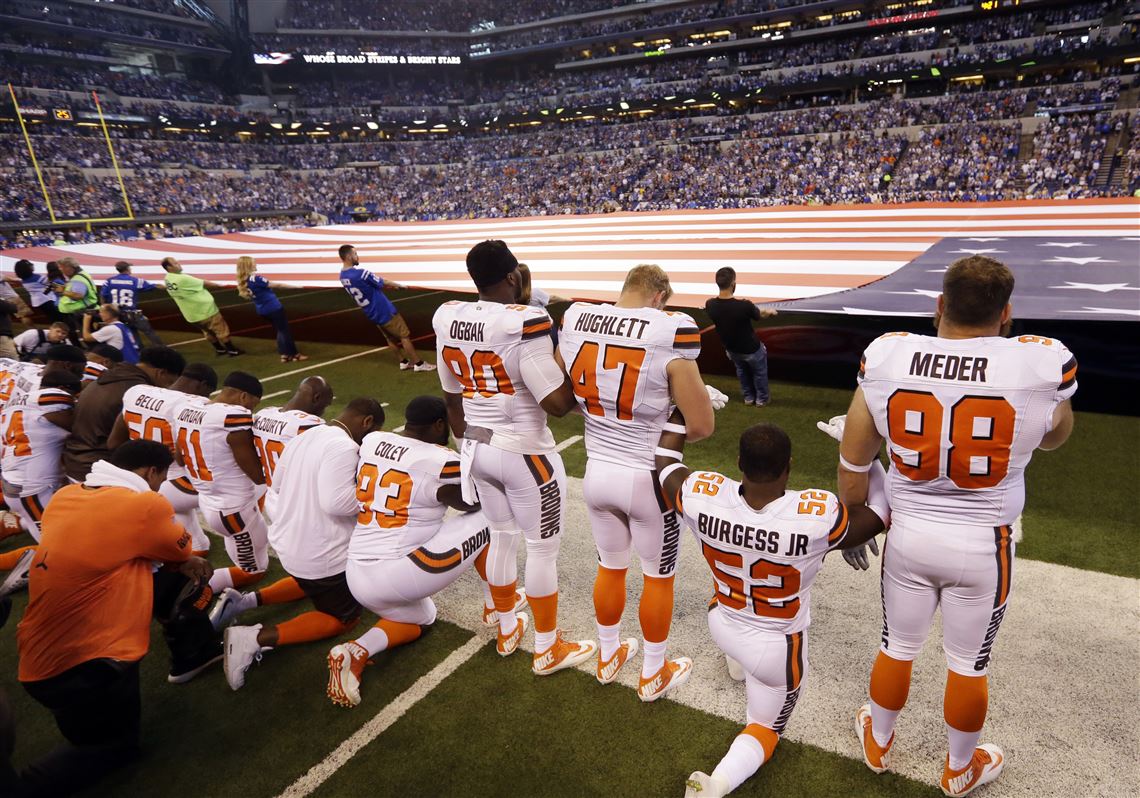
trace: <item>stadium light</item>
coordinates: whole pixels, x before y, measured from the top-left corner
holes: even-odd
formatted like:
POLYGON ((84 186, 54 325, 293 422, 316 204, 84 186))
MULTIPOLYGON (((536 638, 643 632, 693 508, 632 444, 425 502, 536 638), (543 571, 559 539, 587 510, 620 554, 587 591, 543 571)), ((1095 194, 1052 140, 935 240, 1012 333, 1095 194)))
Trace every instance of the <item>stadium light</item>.
POLYGON ((278 122, 274 122, 270 123, 270 125, 273 129, 280 130, 284 127, 283 126, 282 124, 278 122))
POLYGON ((1133 56, 1124 59, 1123 63, 1130 64, 1140 62, 1140 56, 1133 56))
POLYGON ((619 102, 619 107, 623 110, 629 110, 630 107, 628 103, 624 101, 619 102))
POLYGON ((291 123, 290 124, 290 129, 295 130, 303 126, 301 122, 293 122, 291 123))
POLYGON ((370 130, 374 131, 379 129, 379 125, 376 122, 370 121, 366 123, 366 127, 370 130))
POLYGON ((413 120, 413 124, 419 125, 426 124, 427 120, 413 120))

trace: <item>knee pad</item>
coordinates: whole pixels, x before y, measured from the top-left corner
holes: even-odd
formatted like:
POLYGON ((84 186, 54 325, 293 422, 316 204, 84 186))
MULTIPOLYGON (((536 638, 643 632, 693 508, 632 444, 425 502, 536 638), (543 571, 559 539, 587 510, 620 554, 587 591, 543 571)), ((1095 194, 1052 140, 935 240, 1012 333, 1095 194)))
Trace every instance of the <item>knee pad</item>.
POLYGON ((598 558, 600 565, 608 569, 615 570, 624 570, 628 569, 631 559, 631 548, 627 547, 624 551, 608 551, 598 550, 598 558))
MULTIPOLYGON (((545 562, 556 563, 557 558, 560 547, 560 538, 556 536, 546 539, 526 540, 527 558, 528 564, 545 562)), ((628 561, 628 551, 626 556, 628 561)))
POLYGON ((517 530, 504 531, 491 529, 486 568, 488 582, 493 585, 505 585, 517 580, 517 550, 518 542, 521 532, 517 530))

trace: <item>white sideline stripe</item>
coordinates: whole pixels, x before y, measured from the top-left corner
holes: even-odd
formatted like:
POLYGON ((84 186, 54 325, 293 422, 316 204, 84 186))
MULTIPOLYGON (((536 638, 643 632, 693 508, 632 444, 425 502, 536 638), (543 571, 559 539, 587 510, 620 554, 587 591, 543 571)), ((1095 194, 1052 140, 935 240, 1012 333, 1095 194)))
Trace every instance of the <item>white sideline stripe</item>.
POLYGON ((405 425, 401 425, 393 429, 393 432, 398 433, 402 433, 405 429, 405 425))
POLYGON ((288 389, 275 392, 262 396, 262 400, 264 400, 272 398, 289 393, 288 389))
POLYGON ((334 750, 323 760, 313 767, 280 794, 279 798, 303 798, 311 794, 356 754, 390 727, 449 676, 470 659, 488 642, 477 635, 451 653, 438 665, 419 679, 334 750))
POLYGON ((583 439, 583 435, 574 435, 557 444, 555 451, 557 452, 561 452, 566 449, 575 444, 583 439))

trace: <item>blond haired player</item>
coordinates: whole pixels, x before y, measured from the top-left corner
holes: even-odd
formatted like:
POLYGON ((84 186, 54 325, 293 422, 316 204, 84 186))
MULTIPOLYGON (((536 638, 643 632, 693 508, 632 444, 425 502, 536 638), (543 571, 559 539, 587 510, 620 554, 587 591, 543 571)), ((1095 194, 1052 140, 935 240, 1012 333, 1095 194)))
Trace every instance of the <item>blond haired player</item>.
POLYGON ((685 434, 668 429, 662 434, 655 458, 663 487, 694 534, 712 573, 716 592, 707 618, 714 642, 746 672, 747 724, 710 776, 700 771, 690 774, 685 796, 719 798, 735 789, 771 758, 802 690, 808 665, 806 631, 810 623, 811 587, 829 551, 861 545, 882 529, 886 514, 883 468, 878 468, 874 509, 861 505, 846 506, 833 494, 819 489, 787 490, 791 461, 791 441, 779 426, 759 423, 740 435, 738 464, 742 480, 713 472, 692 472, 680 463, 685 434))
MULTIPOLYGON (((570 382, 554 358, 550 332, 553 323, 543 309, 518 305, 522 283, 517 260, 503 241, 483 241, 467 253, 466 266, 480 294, 477 302, 445 302, 434 315, 440 379, 447 401, 451 428, 461 443, 464 480, 472 480, 492 531, 487 573, 499 617, 498 652, 505 657, 516 650, 526 628, 527 614, 514 611, 518 602, 516 549, 521 534, 527 549, 526 594, 535 618, 535 650, 532 668, 536 675, 547 675, 590 659, 598 648, 592 640, 566 641, 557 628, 557 559, 565 513, 566 475, 546 421, 548 413, 561 417, 578 406, 570 382)), ((465 500, 475 501, 465 484, 465 500)))
POLYGON ((857 729, 867 765, 876 772, 887 770, 897 717, 908 696, 912 663, 927 638, 936 610, 941 606, 944 648, 948 666, 944 711, 950 747, 940 784, 945 795, 962 796, 997 778, 1006 762, 1002 750, 993 744, 978 745, 988 703, 987 671, 994 642, 1007 608, 1015 547, 1010 526, 1025 505, 1024 471, 1035 449, 1053 450, 1067 441, 1074 424, 1069 398, 1076 392, 1076 360, 1058 340, 1029 335, 1013 338, 999 337, 1011 318, 1012 272, 997 260, 973 255, 949 265, 936 311, 937 337, 898 333, 883 335, 867 348, 840 445, 840 495, 848 502, 860 502, 868 489, 866 471, 885 438, 891 462, 888 485, 892 527, 883 551, 882 590, 884 622, 881 647, 870 676, 870 702, 857 713, 857 729))
POLYGON ((673 585, 680 545, 680 521, 657 483, 653 452, 674 402, 686 419, 689 438, 695 442, 713 434, 713 408, 696 364, 700 351, 700 332, 689 315, 663 311, 672 291, 667 274, 657 265, 638 265, 628 272, 618 301, 614 305, 575 303, 563 315, 559 350, 585 418, 585 442, 588 457, 583 489, 599 560, 593 593, 599 641, 596 677, 603 685, 615 681, 624 663, 638 651, 638 640, 632 637, 620 643, 620 624, 626 601, 626 577, 633 545, 640 558, 644 583, 639 612, 645 648, 638 693, 642 701, 653 701, 687 681, 693 662, 688 656, 666 661, 666 650, 673 609, 673 585))
MULTIPOLYGON (((256 580, 262 579, 269 563, 268 528, 257 504, 264 492, 264 475, 253 440, 253 412, 263 392, 260 381, 248 373, 236 371, 228 374, 217 397, 204 404, 189 398, 176 408, 173 429, 179 459, 199 496, 199 506, 207 525, 223 536, 226 550, 234 564, 256 580)), ((234 585, 229 569, 217 569, 211 578, 210 587, 216 593, 234 585)))
POLYGON ((436 607, 431 597, 454 582, 473 565, 483 578, 490 533, 486 517, 461 499, 459 456, 446 445, 449 439, 446 404, 436 396, 419 396, 406 407, 404 433, 375 432, 364 438, 360 448, 356 493, 361 508, 348 546, 347 583, 356 601, 381 617, 377 624, 356 640, 334 647, 328 655, 329 677, 327 696, 338 705, 353 706, 360 704, 360 680, 367 661, 376 653, 415 641, 436 618, 436 607), (465 514, 444 519, 449 507, 465 514))

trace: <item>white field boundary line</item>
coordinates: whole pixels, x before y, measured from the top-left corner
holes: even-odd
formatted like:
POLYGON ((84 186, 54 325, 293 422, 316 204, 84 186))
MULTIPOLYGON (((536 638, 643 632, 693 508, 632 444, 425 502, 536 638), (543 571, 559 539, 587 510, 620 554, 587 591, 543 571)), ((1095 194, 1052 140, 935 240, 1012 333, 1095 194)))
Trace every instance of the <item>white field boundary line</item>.
POLYGON ((584 439, 582 435, 574 435, 557 444, 555 448, 555 452, 561 452, 584 439))
POLYGON ((349 761, 354 756, 395 723, 417 703, 433 691, 442 682, 476 654, 488 641, 481 637, 475 636, 455 650, 433 669, 420 678, 329 754, 281 793, 279 798, 304 798, 312 793, 349 761))

